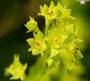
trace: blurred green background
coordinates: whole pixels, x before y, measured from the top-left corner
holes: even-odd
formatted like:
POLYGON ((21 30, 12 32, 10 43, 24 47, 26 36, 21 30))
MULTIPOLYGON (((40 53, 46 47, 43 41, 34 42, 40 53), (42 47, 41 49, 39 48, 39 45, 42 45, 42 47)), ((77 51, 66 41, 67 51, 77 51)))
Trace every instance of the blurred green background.
MULTIPOLYGON (((29 19, 29 17, 30 15, 34 17, 35 17, 39 24, 40 27, 45 22, 39 22, 42 18, 37 19, 37 14, 39 11, 39 6, 45 4, 43 3, 50 4, 50 3, 51 0, 0 0, 0 81, 9 81, 9 79, 8 77, 4 77, 4 70, 13 60, 13 56, 15 53, 19 53, 20 54, 21 62, 23 63, 28 62, 29 64, 29 66, 34 63, 37 58, 37 57, 32 56, 28 53, 27 48, 28 50, 28 44, 26 43, 26 39, 31 36, 33 35, 29 34, 26 34, 26 30, 27 30, 24 25, 29 19)), ((86 4, 81 5, 80 2, 79 2, 75 0, 52 0, 56 2, 59 1, 63 4, 67 5, 68 7, 72 9, 72 15, 76 17, 77 18, 77 22, 81 24, 81 29, 82 27, 83 32, 82 32, 84 40, 84 49, 83 47, 82 52, 84 56, 83 62, 81 62, 85 65, 86 71, 86 72, 83 76, 89 81, 90 81, 90 35, 89 37, 90 33, 90 2, 86 2, 86 4)))

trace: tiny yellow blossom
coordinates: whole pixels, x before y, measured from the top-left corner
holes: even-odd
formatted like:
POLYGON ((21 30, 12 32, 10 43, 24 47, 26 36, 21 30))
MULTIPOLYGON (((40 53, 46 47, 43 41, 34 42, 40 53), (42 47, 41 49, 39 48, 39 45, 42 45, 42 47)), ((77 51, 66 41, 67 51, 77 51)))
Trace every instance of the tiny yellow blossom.
POLYGON ((61 33, 58 29, 53 30, 55 29, 52 30, 50 31, 48 36, 47 37, 47 41, 50 45, 51 47, 55 48, 59 48, 61 45, 62 47, 62 45, 66 38, 67 37, 62 34, 61 33))
POLYGON ((31 38, 27 39, 28 44, 31 46, 29 50, 30 52, 31 50, 33 55, 37 55, 41 53, 43 53, 43 51, 45 51, 47 47, 45 43, 45 39, 43 37, 42 33, 39 32, 38 34, 34 34, 34 38, 31 38))
POLYGON ((30 16, 30 21, 27 22, 27 24, 25 24, 26 27, 29 31, 30 33, 31 31, 38 32, 39 31, 37 22, 31 17, 30 16))
POLYGON ((72 16, 71 15, 71 10, 67 8, 66 7, 65 5, 61 10, 61 18, 64 19, 70 19, 74 20, 76 19, 72 16))
POLYGON ((45 17, 45 19, 49 19, 47 20, 54 19, 56 16, 54 3, 52 1, 49 7, 46 5, 45 4, 42 8, 42 6, 40 7, 40 11, 39 15, 41 15, 45 17))
POLYGON ((10 79, 12 80, 12 79, 16 80, 19 79, 23 81, 25 77, 25 71, 27 67, 27 64, 24 65, 20 63, 19 58, 19 56, 17 55, 14 56, 14 61, 13 62, 9 67, 5 69, 5 75, 7 76, 8 75, 12 75, 10 79))
POLYGON ((68 18, 71 14, 71 13, 70 9, 66 9, 65 6, 62 10, 62 14, 61 12, 62 16, 60 17, 64 18, 68 18))
POLYGON ((71 70, 74 63, 74 56, 71 52, 70 54, 67 49, 60 49, 60 57, 62 60, 66 69, 71 70))

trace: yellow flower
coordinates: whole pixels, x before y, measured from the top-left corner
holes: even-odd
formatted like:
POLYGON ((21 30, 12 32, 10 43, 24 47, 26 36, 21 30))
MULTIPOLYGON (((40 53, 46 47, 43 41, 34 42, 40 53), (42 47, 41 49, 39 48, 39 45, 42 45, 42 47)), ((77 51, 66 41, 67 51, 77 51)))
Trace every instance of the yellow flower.
POLYGON ((66 38, 67 37, 62 34, 61 33, 58 29, 54 29, 50 31, 47 37, 47 41, 50 45, 51 47, 56 48, 60 48, 58 47, 62 46, 63 43, 66 38))
POLYGON ((65 5, 61 10, 61 18, 64 19, 70 19, 74 20, 76 19, 72 16, 71 15, 71 10, 66 8, 65 5))
POLYGON ((46 23, 46 27, 48 25, 50 21, 51 21, 57 17, 57 15, 56 10, 57 12, 56 7, 52 1, 49 7, 45 4, 44 6, 40 6, 40 11, 39 15, 41 15, 45 17, 46 23))
POLYGON ((43 37, 42 33, 38 32, 40 33, 34 34, 34 38, 31 38, 27 39, 28 44, 31 46, 29 50, 30 52, 31 50, 33 55, 37 55, 41 53, 42 55, 43 51, 44 51, 48 48, 47 47, 45 43, 45 41, 43 37))
POLYGON ((65 49, 60 49, 60 54, 59 54, 61 59, 62 59, 63 62, 66 69, 71 70, 72 70, 72 67, 74 63, 73 60, 74 62, 74 55, 73 54, 68 52, 68 50, 64 48, 65 49))
POLYGON ((25 25, 29 31, 30 33, 31 31, 38 32, 39 31, 37 23, 32 17, 30 17, 30 21, 28 21, 26 25, 25 25))
POLYGON ((39 15, 41 15, 45 17, 47 19, 54 19, 56 16, 54 3, 52 1, 49 7, 46 5, 42 6, 44 7, 40 6, 40 11, 39 15))
POLYGON ((64 18, 68 18, 71 14, 71 13, 70 9, 66 9, 65 6, 62 10, 62 17, 64 18))
POLYGON ((23 81, 25 77, 25 71, 27 67, 27 64, 24 65, 20 63, 19 58, 19 56, 17 55, 14 56, 14 61, 13 62, 9 67, 5 69, 5 75, 7 76, 8 75, 12 75, 10 79, 12 80, 12 79, 16 80, 19 79, 23 81))

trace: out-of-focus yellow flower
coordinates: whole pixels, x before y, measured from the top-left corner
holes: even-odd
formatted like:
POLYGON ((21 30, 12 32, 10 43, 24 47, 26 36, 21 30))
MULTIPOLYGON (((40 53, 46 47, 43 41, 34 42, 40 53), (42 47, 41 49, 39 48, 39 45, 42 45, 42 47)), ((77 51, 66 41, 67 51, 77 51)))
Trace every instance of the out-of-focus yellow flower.
POLYGON ((66 69, 71 70, 72 68, 73 63, 74 65, 73 59, 74 61, 74 57, 73 54, 68 52, 68 50, 64 48, 65 49, 60 49, 60 54, 59 54, 61 59, 62 59, 64 65, 66 69))
POLYGON ((75 32, 74 28, 74 24, 67 24, 65 27, 64 32, 67 34, 71 34, 75 32))
POLYGON ((61 13, 61 18, 64 19, 70 19, 74 20, 76 19, 72 16, 71 15, 71 10, 67 8, 64 6, 63 8, 62 6, 61 13))
POLYGON ((67 44, 67 48, 68 52, 74 54, 76 49, 76 46, 75 41, 72 41, 67 44))
POLYGON ((34 34, 34 38, 31 38, 27 39, 28 44, 31 46, 29 50, 30 52, 31 50, 33 55, 37 55, 44 52, 47 48, 46 44, 45 43, 45 39, 43 38, 43 34, 40 32, 36 34, 34 34))
POLYGON ((25 71, 27 67, 27 64, 23 65, 19 60, 19 56, 17 55, 14 56, 14 61, 13 62, 9 67, 5 69, 5 75, 7 76, 8 75, 12 75, 10 79, 12 80, 12 79, 16 80, 19 79, 23 81, 25 77, 25 71))
POLYGON ((79 63, 77 64, 73 64, 72 66, 72 70, 71 68, 72 75, 79 75, 84 73, 85 71, 85 67, 79 63))
POLYGON ((70 74, 66 75, 67 76, 63 77, 62 81, 79 81, 77 77, 74 75, 68 75, 70 74))
POLYGON ((62 18, 66 18, 70 17, 71 13, 70 9, 65 9, 67 8, 63 7, 61 15, 62 18))
POLYGON ((61 33, 58 29, 53 30, 55 29, 52 30, 50 31, 47 37, 47 41, 50 45, 52 47, 57 49, 58 48, 61 46, 66 38, 67 37, 62 34, 61 33))
POLYGON ((54 19, 56 16, 54 3, 52 1, 49 7, 46 5, 42 6, 44 7, 40 6, 40 11, 39 15, 41 15, 45 17, 45 19, 50 20, 50 19, 54 19))

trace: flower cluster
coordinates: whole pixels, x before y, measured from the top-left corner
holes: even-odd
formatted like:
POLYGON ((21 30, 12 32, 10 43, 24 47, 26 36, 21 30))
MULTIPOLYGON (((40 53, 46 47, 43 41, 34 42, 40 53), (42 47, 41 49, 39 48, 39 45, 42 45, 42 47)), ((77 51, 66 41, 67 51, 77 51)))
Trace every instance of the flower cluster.
MULTIPOLYGON (((59 3, 58 2, 56 6, 52 1, 49 7, 45 3, 45 5, 40 7, 40 13, 37 15, 40 16, 40 15, 43 16, 45 19, 45 29, 43 33, 39 28, 37 24, 39 24, 34 20, 35 19, 30 17, 30 21, 27 22, 26 26, 28 29, 28 30, 33 32, 33 36, 35 37, 27 39, 27 41, 30 46, 29 51, 31 51, 33 55, 37 55, 41 54, 43 58, 44 56, 45 58, 45 62, 47 63, 48 67, 51 67, 57 64, 59 64, 62 68, 63 66, 66 71, 71 71, 75 73, 75 68, 78 67, 76 68, 80 69, 79 65, 80 67, 79 60, 84 57, 83 56, 81 53, 79 48, 78 47, 78 43, 79 43, 81 39, 80 39, 78 31, 78 26, 77 28, 74 24, 74 22, 76 19, 75 17, 71 16, 71 10, 69 9, 65 6, 63 6, 59 3)), ((72 80, 71 80, 69 81, 74 81, 72 80)))
MULTIPOLYGON (((41 55, 40 57, 44 60, 39 60, 42 62, 44 61, 45 66, 48 65, 46 66, 48 67, 44 67, 44 69, 48 68, 47 73, 45 69, 43 73, 43 70, 41 69, 41 74, 39 71, 37 71, 42 64, 38 67, 36 66, 34 67, 38 68, 38 69, 35 70, 33 66, 33 70, 31 67, 30 69, 33 71, 29 71, 31 72, 29 73, 33 75, 35 71, 37 72, 36 73, 37 77, 35 76, 32 80, 30 79, 25 81, 47 81, 49 80, 43 80, 43 77, 41 75, 45 74, 44 75, 44 78, 46 79, 48 78, 45 78, 47 74, 51 71, 52 74, 54 68, 56 73, 56 68, 60 69, 61 72, 57 72, 60 76, 60 80, 55 79, 55 80, 60 81, 80 81, 76 78, 79 73, 82 72, 82 64, 81 66, 80 61, 83 57, 82 52, 81 54, 80 50, 78 46, 80 41, 81 43, 81 38, 79 37, 79 33, 78 28, 74 23, 74 22, 76 19, 75 17, 71 16, 71 10, 69 9, 65 6, 63 6, 59 3, 58 3, 55 5, 52 1, 49 7, 45 4, 44 6, 40 6, 40 14, 39 12, 38 16, 43 16, 45 19, 45 28, 42 32, 39 28, 38 25, 38 23, 34 18, 30 17, 30 19, 25 25, 28 30, 28 32, 32 32, 33 34, 34 35, 30 38, 29 38, 26 40, 29 46, 30 46, 28 50, 30 52, 31 50, 33 56, 34 55, 41 55), (39 74, 40 76, 40 77, 42 80, 39 80, 39 74), (42 58, 43 57, 45 58, 42 58)), ((14 56, 14 60, 13 62, 10 66, 5 69, 5 75, 11 75, 11 81, 12 79, 16 80, 19 79, 23 81, 25 80, 25 76, 28 79, 25 74, 25 71, 27 67, 27 64, 24 65, 20 62, 18 54, 14 56)), ((28 76, 30 77, 32 75, 28 76)))
MULTIPOLYGON (((69 62, 70 59, 70 62, 76 61, 74 60, 76 59, 75 56, 77 52, 77 49, 75 48, 79 48, 77 46, 78 38, 79 40, 78 36, 79 35, 75 33, 77 33, 76 31, 78 30, 77 27, 74 26, 73 21, 76 19, 72 16, 71 15, 71 10, 67 8, 64 6, 63 6, 59 3, 56 5, 55 6, 53 2, 51 2, 50 6, 45 5, 40 7, 40 12, 41 13, 37 14, 45 17, 45 33, 39 30, 39 28, 36 21, 35 22, 34 18, 31 18, 30 16, 30 21, 25 25, 28 29, 29 31, 33 31, 34 38, 31 38, 27 39, 27 41, 30 46, 29 51, 32 51, 32 54, 35 55, 42 54, 40 55, 44 54, 42 55, 48 55, 46 54, 47 52, 45 51, 50 51, 48 52, 49 54, 47 60, 47 61, 50 66, 53 62, 53 58, 58 55, 64 60, 64 62, 69 62)), ((68 63, 64 63, 66 64, 68 63)), ((71 63, 70 65, 72 65, 71 63)))

